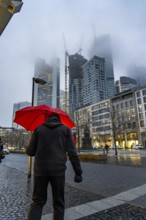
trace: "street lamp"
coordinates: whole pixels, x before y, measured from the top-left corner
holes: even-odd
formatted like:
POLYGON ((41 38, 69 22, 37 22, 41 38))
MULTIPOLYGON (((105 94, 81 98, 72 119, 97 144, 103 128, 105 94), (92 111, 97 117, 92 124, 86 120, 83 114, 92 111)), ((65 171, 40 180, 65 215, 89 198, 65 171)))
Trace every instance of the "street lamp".
MULTIPOLYGON (((45 85, 46 83, 46 81, 42 79, 38 78, 34 78, 33 76, 32 81, 32 101, 31 105, 34 106, 34 92, 35 82, 36 84, 45 85)), ((28 156, 28 178, 31 178, 32 162, 32 157, 30 156, 28 156)))
POLYGON ((20 12, 21 8, 23 4, 22 0, 11 0, 3 1, 5 0, 0 0, 0 19, 1 17, 0 22, 0 35, 1 35, 9 22, 14 14, 20 12))

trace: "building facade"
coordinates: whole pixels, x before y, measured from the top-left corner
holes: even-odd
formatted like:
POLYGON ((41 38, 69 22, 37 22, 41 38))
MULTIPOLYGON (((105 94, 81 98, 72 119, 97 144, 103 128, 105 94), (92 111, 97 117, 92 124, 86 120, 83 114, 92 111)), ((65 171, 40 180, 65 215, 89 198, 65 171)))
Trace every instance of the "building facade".
POLYGON ((74 111, 78 108, 82 107, 83 105, 82 84, 83 86, 83 74, 82 67, 84 63, 86 63, 87 60, 82 56, 79 54, 74 54, 69 56, 69 91, 69 113, 72 119, 74 118, 74 111))
POLYGON ((146 86, 144 87, 136 87, 118 94, 109 99, 97 103, 86 107, 84 107, 75 111, 75 117, 77 126, 80 128, 81 137, 82 139, 83 129, 87 123, 87 120, 90 130, 90 134, 92 139, 92 143, 94 147, 99 147, 104 146, 105 142, 108 143, 111 148, 115 145, 123 149, 131 149, 131 146, 137 144, 142 144, 146 149, 146 86), (115 143, 114 141, 114 134, 115 136, 115 143))
POLYGON ((94 57, 83 65, 83 87, 82 85, 83 94, 82 92, 83 98, 83 106, 88 105, 90 105, 101 101, 105 99, 106 99, 106 85, 105 66, 105 60, 106 59, 95 56, 94 57))
POLYGON ((60 100, 60 64, 59 59, 57 59, 53 60, 51 65, 49 65, 42 59, 38 59, 35 64, 35 77, 41 78, 47 82, 45 85, 35 85, 36 90, 35 91, 35 95, 36 99, 34 103, 37 105, 47 104, 47 105, 59 108, 60 100))
POLYGON ((139 125, 140 139, 140 144, 141 142, 146 149, 146 86, 143 87, 141 87, 135 91, 136 103, 137 109, 138 121, 139 125))

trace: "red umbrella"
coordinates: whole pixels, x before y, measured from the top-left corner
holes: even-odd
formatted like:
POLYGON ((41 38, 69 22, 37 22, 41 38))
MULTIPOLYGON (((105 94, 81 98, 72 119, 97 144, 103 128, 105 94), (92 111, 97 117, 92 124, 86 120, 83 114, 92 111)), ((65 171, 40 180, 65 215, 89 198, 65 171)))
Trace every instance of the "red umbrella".
POLYGON ((37 127, 42 124, 46 121, 47 117, 48 116, 53 113, 57 113, 60 117, 60 119, 62 123, 70 128, 72 128, 76 126, 74 122, 72 121, 67 113, 62 110, 58 108, 54 108, 50 106, 46 105, 38 105, 40 106, 35 106, 23 108, 17 111, 16 112, 14 122, 22 126, 27 130, 30 131, 34 131, 36 127, 37 127))

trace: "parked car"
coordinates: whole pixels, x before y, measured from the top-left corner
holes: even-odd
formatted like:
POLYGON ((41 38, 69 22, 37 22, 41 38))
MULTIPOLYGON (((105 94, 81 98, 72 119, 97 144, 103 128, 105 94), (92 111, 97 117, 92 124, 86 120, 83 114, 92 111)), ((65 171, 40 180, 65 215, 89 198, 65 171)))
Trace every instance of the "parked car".
POLYGON ((144 148, 141 144, 137 144, 133 146, 132 145, 132 149, 143 149, 144 148))
POLYGON ((9 154, 9 149, 8 148, 4 148, 3 151, 3 153, 4 155, 9 154))

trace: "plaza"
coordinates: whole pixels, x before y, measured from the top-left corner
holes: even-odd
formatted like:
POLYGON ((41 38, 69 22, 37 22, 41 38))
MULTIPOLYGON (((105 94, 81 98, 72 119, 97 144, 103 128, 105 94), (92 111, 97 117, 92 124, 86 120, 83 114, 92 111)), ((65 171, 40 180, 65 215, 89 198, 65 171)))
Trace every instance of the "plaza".
MULTIPOLYGON (((69 160, 67 164, 65 194, 66 207, 65 220, 70 220, 81 219, 79 220, 100 219, 104 220, 107 219, 121 220, 140 219, 146 219, 146 206, 145 202, 146 196, 146 174, 145 170, 146 166, 146 154, 145 150, 119 151, 119 156, 115 157, 114 155, 114 151, 110 150, 108 157, 108 160, 104 162, 82 162, 83 176, 83 182, 79 184, 74 182, 74 174, 69 160)), ((0 200, 1 204, 0 213, 0 220, 27 220, 27 213, 31 200, 33 182, 33 178, 28 179, 27 174, 27 156, 23 154, 11 154, 7 155, 0 165, 0 193, 1 191, 0 200)), ((43 213, 42 220, 52 220, 52 195, 49 187, 48 192, 48 201, 44 208, 43 213)), ((95 154, 97 152, 91 152, 95 154)))

